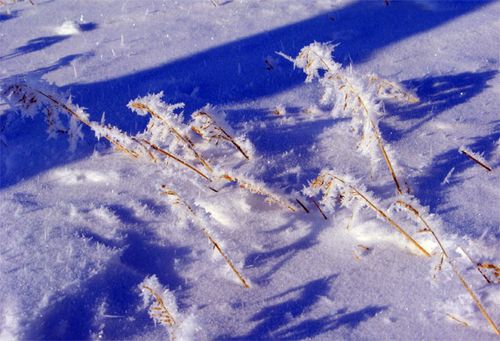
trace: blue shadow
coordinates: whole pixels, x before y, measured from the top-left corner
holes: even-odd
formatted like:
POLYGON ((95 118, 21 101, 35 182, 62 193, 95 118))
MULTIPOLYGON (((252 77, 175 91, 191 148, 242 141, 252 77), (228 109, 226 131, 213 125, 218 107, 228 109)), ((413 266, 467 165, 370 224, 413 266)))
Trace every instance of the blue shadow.
POLYGON ((416 34, 428 31, 451 20, 491 3, 487 1, 443 2, 439 11, 428 11, 413 1, 392 2, 390 7, 385 6, 382 1, 358 1, 337 10, 321 14, 312 18, 278 28, 219 46, 152 68, 121 77, 88 84, 74 84, 67 87, 75 97, 75 101, 98 115, 105 111, 111 123, 130 131, 144 127, 144 121, 134 115, 122 115, 129 110, 124 106, 133 98, 164 90, 170 102, 185 102, 188 113, 208 103, 219 104, 248 101, 278 93, 302 84, 305 78, 301 71, 294 70, 289 62, 274 55, 274 51, 282 51, 293 56, 304 46, 314 41, 333 41, 341 44, 336 48, 335 59, 345 62, 361 63, 366 60, 377 50, 416 34), (271 71, 265 61, 271 56, 276 58, 271 71))
MULTIPOLYGON (((71 37, 71 35, 56 35, 52 36, 48 36, 35 38, 30 40, 24 45, 17 48, 12 52, 6 55, 0 57, 0 61, 5 60, 11 59, 27 54, 39 51, 54 45, 63 41, 71 37)), ((97 28, 97 24, 93 23, 85 23, 79 25, 80 29, 84 32, 93 30, 97 28)))
MULTIPOLYGON (((391 2, 391 6, 385 6, 382 1, 358 1, 341 8, 298 22, 215 47, 159 66, 120 77, 86 84, 71 84, 60 90, 72 92, 75 103, 87 108, 95 120, 100 120, 102 112, 106 112, 107 122, 133 134, 144 128, 147 119, 128 112, 125 104, 135 97, 165 90, 168 102, 185 101, 187 114, 207 103, 218 104, 227 104, 252 100, 282 92, 302 84, 305 77, 288 62, 274 55, 274 51, 281 51, 294 56, 304 46, 314 41, 332 41, 342 44, 336 49, 335 58, 340 61, 358 63, 365 61, 377 50, 417 34, 428 31, 488 4, 493 1, 439 2, 440 11, 430 11, 413 1, 391 2), (265 62, 270 56, 275 56, 272 69, 265 62)), ((88 156, 97 145, 90 131, 84 127, 86 139, 74 156, 62 155, 61 150, 67 143, 45 141, 43 118, 38 117, 34 120, 23 120, 18 124, 12 124, 4 135, 9 139, 13 137, 20 143, 28 142, 27 151, 13 151, 0 142, 0 188, 14 184, 49 168, 88 156), (12 162, 20 157, 26 158, 28 165, 12 162)), ((65 37, 43 37, 34 40, 16 50, 13 54, 30 53, 60 42, 65 37)), ((41 69, 23 76, 37 75, 41 77, 45 70, 41 69)), ((62 60, 58 67, 69 64, 67 60, 62 60)), ((45 72, 55 69, 48 67, 45 72)))
MULTIPOLYGON (((186 247, 166 246, 159 246, 150 242, 140 233, 129 231, 123 245, 119 245, 115 242, 95 235, 87 231, 82 231, 82 236, 109 246, 121 246, 125 249, 120 259, 110 263, 106 270, 84 282, 81 287, 76 288, 70 293, 60 293, 60 297, 54 300, 27 329, 28 333, 22 339, 37 340, 89 340, 102 328, 105 339, 129 339, 135 335, 143 334, 155 325, 146 312, 138 313, 136 311, 142 304, 138 286, 148 275, 156 274, 161 284, 170 290, 187 289, 184 280, 176 274, 174 260, 179 259, 187 262, 191 251, 186 247), (98 314, 97 307, 105 302, 106 306, 105 319, 106 323, 101 327, 95 324, 95 319, 98 314), (134 320, 129 319, 130 315, 135 315, 134 320)), ((151 240, 155 236, 149 236, 151 240)))
POLYGON ((336 330, 341 327, 354 328, 388 308, 384 306, 369 306, 357 311, 348 313, 346 309, 342 309, 317 319, 309 319, 294 325, 294 320, 314 309, 314 307, 322 297, 329 297, 333 281, 339 276, 336 274, 315 280, 295 288, 289 289, 278 295, 266 299, 266 301, 282 300, 279 303, 265 307, 253 316, 249 322, 259 322, 247 335, 239 336, 221 335, 215 339, 222 340, 291 340, 306 339, 336 330), (291 295, 294 297, 284 300, 282 299, 291 295))
POLYGON ((444 111, 466 102, 482 92, 489 87, 488 82, 495 78, 498 73, 496 70, 485 70, 487 71, 467 72, 456 74, 436 76, 431 76, 419 79, 413 79, 403 82, 405 87, 415 90, 417 95, 420 99, 419 103, 403 106, 385 105, 392 116, 397 116, 400 121, 407 122, 408 127, 404 130, 397 130, 384 123, 383 119, 380 123, 380 127, 385 139, 389 142, 397 141, 405 137, 405 135, 418 129, 423 125, 436 117, 444 111))

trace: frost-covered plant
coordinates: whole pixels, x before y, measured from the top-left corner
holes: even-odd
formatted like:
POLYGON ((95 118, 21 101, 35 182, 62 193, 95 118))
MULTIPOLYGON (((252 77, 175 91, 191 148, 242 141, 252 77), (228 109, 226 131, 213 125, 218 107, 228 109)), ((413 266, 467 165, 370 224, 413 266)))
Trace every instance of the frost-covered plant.
POLYGON ((488 171, 492 172, 492 168, 487 162, 482 155, 474 152, 468 148, 464 146, 459 147, 459 152, 465 155, 470 159, 488 171))
POLYGON ((186 217, 193 222, 194 225, 201 230, 201 231, 208 240, 212 246, 222 257, 232 271, 236 276, 245 289, 250 287, 248 282, 236 268, 233 263, 223 250, 221 244, 213 237, 213 233, 209 229, 206 223, 187 202, 183 200, 177 192, 169 188, 165 185, 162 185, 161 193, 165 195, 170 205, 180 208, 178 214, 182 217, 186 217))
POLYGON ((245 141, 240 137, 234 137, 228 133, 228 128, 224 128, 221 124, 216 121, 215 117, 219 116, 213 106, 208 105, 203 108, 193 113, 191 123, 190 121, 191 130, 203 139, 216 145, 224 143, 229 144, 239 152, 245 159, 249 160, 250 156, 249 152, 245 150, 242 146, 245 141))
POLYGON ((374 166, 380 159, 381 154, 387 166, 394 181, 398 193, 402 194, 402 187, 396 175, 390 151, 385 145, 378 127, 379 118, 384 114, 383 101, 388 100, 413 103, 419 100, 400 85, 380 78, 374 75, 362 76, 353 71, 352 67, 344 68, 341 64, 334 61, 332 55, 335 45, 328 43, 321 43, 315 42, 302 49, 296 59, 281 53, 277 53, 293 62, 295 67, 303 69, 307 76, 305 82, 311 82, 317 78, 323 89, 323 94, 321 100, 322 104, 334 106, 331 113, 334 117, 351 117, 351 126, 353 130, 360 138, 358 149, 362 154, 368 156, 374 166))
POLYGON ((238 176, 230 175, 226 173, 221 176, 224 179, 230 182, 233 182, 238 184, 240 188, 244 189, 254 194, 257 194, 265 197, 265 201, 270 204, 274 204, 289 210, 293 212, 297 211, 296 207, 285 198, 281 195, 267 188, 264 184, 260 184, 253 180, 247 178, 243 176, 238 176))
POLYGON ((67 134, 71 152, 76 149, 78 141, 84 137, 81 131, 81 123, 88 122, 88 116, 83 109, 73 104, 69 96, 65 99, 60 98, 56 91, 50 85, 45 82, 32 80, 24 81, 19 79, 11 83, 3 85, 1 89, 0 94, 11 107, 18 108, 21 116, 32 118, 39 113, 44 113, 47 126, 47 132, 50 138, 55 138, 59 134, 67 134))
POLYGON ((357 184, 356 180, 349 176, 338 176, 333 171, 323 170, 317 178, 311 182, 309 187, 304 190, 305 194, 311 197, 321 195, 321 202, 326 208, 328 212, 333 212, 339 204, 343 207, 350 209, 359 209, 365 207, 369 208, 375 212, 379 218, 386 222, 394 228, 400 233, 421 252, 426 256, 430 258, 430 254, 414 239, 394 220, 390 217, 388 213, 382 209, 375 198, 361 185, 357 184))
POLYGON ((419 222, 423 223, 425 227, 425 232, 430 232, 441 249, 443 257, 457 278, 469 295, 478 309, 497 335, 500 335, 500 331, 481 302, 478 296, 474 292, 470 284, 465 279, 456 267, 455 262, 450 256, 450 253, 446 249, 438 237, 434 230, 427 221, 422 213, 414 206, 419 205, 416 202, 410 203, 404 200, 398 200, 396 204, 407 211, 419 222))
POLYGON ((144 308, 149 307, 148 311, 150 316, 155 322, 164 326, 169 334, 170 340, 189 340, 194 339, 194 335, 200 328, 192 315, 185 316, 179 312, 176 302, 175 296, 172 292, 161 285, 155 274, 146 278, 137 286, 140 290, 144 308))
POLYGON ((141 135, 140 137, 147 140, 152 144, 159 146, 161 149, 166 150, 181 156, 187 160, 194 158, 204 166, 210 173, 212 169, 208 163, 197 151, 193 143, 187 135, 189 128, 183 123, 182 112, 175 112, 184 107, 184 103, 170 104, 162 102, 163 92, 158 93, 137 98, 129 102, 127 106, 133 111, 140 115, 150 115, 150 120, 145 131, 141 135))
POLYGON ((210 181, 209 177, 181 157, 163 149, 140 134, 132 137, 115 126, 107 125, 103 122, 91 121, 84 109, 72 103, 71 96, 62 96, 51 86, 44 82, 37 80, 23 80, 19 79, 2 86, 0 94, 14 108, 18 108, 22 116, 32 117, 41 112, 45 112, 49 136, 54 136, 58 132, 67 132, 71 150, 76 149, 77 143, 83 136, 81 129, 82 123, 90 128, 98 139, 103 138, 107 140, 118 150, 125 153, 134 158, 143 156, 156 162, 158 159, 157 155, 164 161, 174 160, 177 164, 189 169, 205 179, 210 181))
POLYGON ((170 311, 171 310, 177 312, 177 308, 173 294, 168 290, 163 288, 158 281, 157 277, 153 275, 153 276, 147 278, 139 285, 145 306, 150 306, 149 311, 149 315, 154 321, 166 326, 167 327, 171 327, 175 325, 176 321, 173 315, 170 311), (170 309, 166 307, 171 307, 170 309))

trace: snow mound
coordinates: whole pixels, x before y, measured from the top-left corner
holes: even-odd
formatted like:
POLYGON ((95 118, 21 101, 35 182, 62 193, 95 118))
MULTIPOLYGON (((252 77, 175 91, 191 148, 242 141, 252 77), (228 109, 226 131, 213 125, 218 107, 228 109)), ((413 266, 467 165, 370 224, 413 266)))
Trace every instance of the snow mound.
POLYGON ((66 20, 59 26, 55 29, 56 34, 61 35, 73 35, 80 34, 82 30, 80 26, 77 22, 69 20, 66 20))

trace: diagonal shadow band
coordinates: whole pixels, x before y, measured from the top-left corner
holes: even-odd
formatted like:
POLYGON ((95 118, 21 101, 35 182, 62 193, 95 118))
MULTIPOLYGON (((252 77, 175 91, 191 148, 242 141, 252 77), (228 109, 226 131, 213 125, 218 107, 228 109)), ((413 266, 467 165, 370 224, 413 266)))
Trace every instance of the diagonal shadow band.
MULTIPOLYGON (((106 112, 107 122, 133 133, 144 129, 146 118, 127 113, 126 103, 137 96, 164 90, 169 94, 167 101, 183 101, 187 103, 186 112, 191 112, 207 103, 222 104, 252 100, 278 93, 302 84, 304 79, 301 73, 293 70, 288 62, 277 59, 272 70, 266 70, 265 59, 273 55, 277 49, 293 55, 303 46, 315 40, 322 41, 334 40, 341 43, 336 52, 338 60, 350 60, 355 63, 365 61, 377 50, 421 32, 428 31, 451 20, 476 10, 492 2, 488 0, 475 2, 442 2, 440 11, 431 11, 413 1, 393 2, 387 7, 377 1, 372 2, 358 1, 331 12, 326 12, 315 17, 229 43, 174 61, 170 61, 160 66, 119 77, 86 84, 71 84, 60 90, 72 92, 75 103, 87 108, 98 121, 102 112, 106 112), (196 95, 198 87, 200 96, 196 95)), ((69 156, 62 152, 65 142, 45 140, 43 122, 26 121, 14 122, 3 135, 13 141, 9 146, 28 143, 28 147, 24 149, 7 147, 0 143, 2 154, 0 161, 0 188, 12 185, 55 166, 71 162, 90 155, 96 143, 88 133, 84 144, 75 155, 69 156), (14 161, 21 158, 30 161, 24 164, 14 161)), ((47 67, 22 75, 41 77, 43 73, 53 71, 55 67, 47 67)), ((74 57, 62 58, 55 69, 68 64, 74 57)), ((0 117, 0 131, 4 125, 0 117)))
POLYGON ((190 112, 208 102, 216 105, 252 100, 278 93, 302 84, 304 80, 302 73, 294 70, 290 64, 274 55, 275 50, 294 55, 304 46, 314 41, 333 41, 340 44, 336 50, 336 59, 340 61, 358 63, 365 61, 377 50, 412 36, 432 29, 486 5, 492 1, 442 2, 439 11, 430 10, 415 1, 392 2, 387 8, 381 1, 357 1, 336 10, 324 13, 308 19, 234 41, 155 67, 120 77, 87 84, 72 84, 67 86, 76 97, 76 101, 98 115, 105 111, 111 123, 117 124, 126 129, 134 130, 138 119, 118 114, 124 112, 126 103, 132 98, 163 90, 167 93, 169 101, 182 101, 187 103, 186 111, 190 112), (271 70, 266 60, 274 65, 271 70))

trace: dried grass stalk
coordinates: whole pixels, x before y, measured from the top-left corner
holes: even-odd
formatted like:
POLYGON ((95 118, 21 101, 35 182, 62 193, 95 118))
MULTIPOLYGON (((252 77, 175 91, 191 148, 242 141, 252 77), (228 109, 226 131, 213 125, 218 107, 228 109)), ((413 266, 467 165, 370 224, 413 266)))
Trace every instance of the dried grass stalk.
POLYGON ((155 298, 155 303, 150 309, 150 314, 155 320, 159 321, 163 324, 170 327, 174 326, 176 322, 172 314, 170 313, 165 305, 161 296, 148 286, 144 285, 143 288, 150 292, 150 294, 155 298))
POLYGON ((292 213, 297 211, 293 204, 292 204, 287 200, 276 194, 271 192, 260 185, 252 183, 247 180, 243 180, 226 174, 222 177, 230 182, 235 182, 243 189, 247 190, 252 193, 264 196, 267 202, 271 204, 275 204, 291 211, 292 213))
POLYGON ((495 265, 487 263, 478 263, 474 262, 471 256, 461 247, 460 248, 462 252, 469 260, 482 276, 486 281, 489 284, 493 284, 493 283, 483 271, 483 269, 492 269, 495 271, 494 274, 497 278, 500 274, 500 269, 498 269, 495 265))
POLYGON ((168 122, 160 115, 147 105, 139 101, 135 101, 129 104, 131 107, 136 109, 148 112, 151 116, 159 120, 168 128, 169 132, 173 134, 177 140, 181 142, 193 155, 209 172, 212 172, 213 170, 206 160, 195 150, 194 145, 187 137, 182 135, 177 129, 168 122))
POLYGON ((212 236, 209 231, 205 228, 197 215, 190 205, 185 202, 176 192, 168 188, 164 185, 162 185, 162 194, 169 196, 173 203, 182 206, 190 214, 192 218, 196 223, 195 225, 200 229, 213 246, 223 258, 229 267, 237 277, 242 284, 244 288, 249 288, 250 286, 247 281, 243 276, 236 268, 232 262, 226 254, 222 249, 220 245, 212 236))
POLYGON ((373 74, 368 77, 369 82, 374 85, 376 90, 376 94, 382 98, 386 98, 390 100, 394 100, 404 102, 411 104, 415 104, 420 102, 420 99, 412 93, 396 83, 379 77, 373 74))
MULTIPOLYGON (((333 71, 325 60, 315 52, 311 50, 319 59, 324 66, 328 70, 334 75, 330 76, 338 80, 343 84, 339 90, 343 91, 345 95, 344 98, 344 112, 347 108, 349 100, 354 99, 357 104, 357 108, 361 110, 366 119, 370 124, 377 142, 379 148, 393 180, 395 184, 398 194, 402 194, 402 188, 395 172, 394 168, 385 148, 380 132, 376 123, 371 119, 367 104, 363 100, 361 94, 356 91, 355 88, 347 78, 340 73, 333 71)), ((366 139, 365 135, 362 139, 366 139)))
POLYGON ((248 154, 243 149, 235 140, 232 136, 225 131, 215 120, 212 116, 202 110, 193 114, 193 118, 196 119, 201 120, 202 124, 198 126, 191 126, 192 131, 204 139, 210 141, 216 141, 216 145, 220 141, 225 141, 231 144, 248 160, 250 159, 248 154))
POLYGON ((464 148, 460 148, 459 151, 473 161, 482 167, 489 172, 493 171, 492 170, 492 167, 485 163, 485 161, 481 160, 477 157, 464 148))
POLYGON ((489 263, 479 263, 476 265, 480 268, 488 269, 492 269, 496 278, 499 278, 500 276, 500 267, 497 266, 493 264, 489 263))
POLYGON ((171 153, 148 141, 148 140, 143 139, 139 141, 141 141, 149 146, 154 150, 163 155, 176 161, 180 164, 190 169, 203 178, 208 181, 212 180, 206 175, 200 171, 194 166, 183 160, 177 156, 171 153))
POLYGON ((394 228, 400 233, 412 244, 422 253, 427 257, 432 256, 415 240, 395 221, 384 211, 368 198, 368 196, 341 178, 333 174, 327 173, 323 173, 317 178, 312 182, 311 187, 323 187, 324 191, 323 199, 328 195, 329 191, 332 187, 334 181, 338 181, 344 186, 350 190, 352 195, 359 200, 364 203, 386 221, 390 225, 394 228), (327 181, 326 178, 327 175, 331 177, 331 180, 327 181))
POLYGON ((409 211, 417 217, 426 227, 432 234, 442 251, 450 266, 462 285, 470 295, 473 301, 484 317, 488 323, 492 328, 497 335, 500 335, 500 331, 474 292, 471 287, 457 269, 453 263, 450 259, 443 245, 440 241, 436 234, 430 226, 422 216, 418 210, 408 203, 401 201, 396 202, 409 211))
POLYGON ((450 314, 447 314, 448 318, 449 318, 454 321, 466 327, 470 327, 470 325, 466 322, 465 321, 454 316, 450 314))
MULTIPOLYGON (((67 112, 71 116, 92 129, 93 126, 91 122, 77 114, 77 113, 65 104, 60 102, 49 94, 47 94, 37 89, 29 88, 33 91, 48 99, 50 101, 67 112)), ((125 153, 134 158, 138 158, 139 154, 135 151, 131 150, 127 148, 111 137, 107 135, 102 136, 107 140, 114 145, 117 150, 125 153)))

